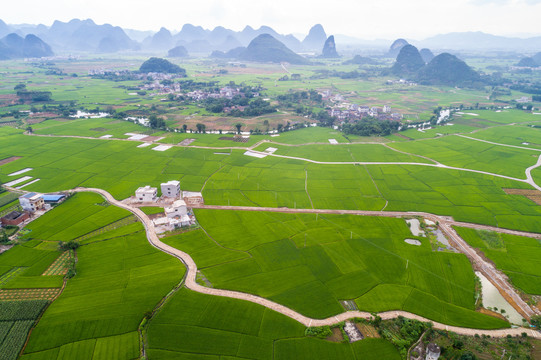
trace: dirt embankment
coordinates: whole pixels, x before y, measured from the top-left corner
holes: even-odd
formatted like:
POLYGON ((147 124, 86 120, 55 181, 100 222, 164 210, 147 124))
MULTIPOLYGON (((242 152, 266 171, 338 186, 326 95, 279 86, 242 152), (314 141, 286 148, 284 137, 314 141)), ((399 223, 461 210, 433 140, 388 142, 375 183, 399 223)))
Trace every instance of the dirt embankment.
POLYGON ((1 166, 14 161, 19 159, 23 157, 12 156, 14 157, 11 157, 0 160, 0 166, 1 166))
POLYGON ((540 192, 536 190, 518 189, 503 189, 507 194, 514 195, 522 195, 535 202, 536 204, 541 205, 541 194, 540 192))

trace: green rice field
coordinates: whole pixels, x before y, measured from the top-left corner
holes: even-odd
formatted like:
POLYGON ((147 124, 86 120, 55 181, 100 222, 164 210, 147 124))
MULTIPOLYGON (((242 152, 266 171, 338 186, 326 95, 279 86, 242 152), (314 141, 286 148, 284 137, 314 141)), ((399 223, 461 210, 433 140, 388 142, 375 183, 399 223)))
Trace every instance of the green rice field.
POLYGON ((457 227, 456 229, 462 238, 467 241, 470 245, 482 251, 483 254, 496 264, 498 268, 504 271, 514 285, 522 290, 526 293, 536 295, 541 295, 541 250, 540 241, 535 239, 505 234, 501 234, 485 231, 457 227))
POLYGON ((367 339, 352 344, 346 343, 336 343, 314 338, 304 337, 305 328, 293 320, 258 305, 242 301, 218 297, 212 297, 192 292, 182 288, 151 322, 148 331, 149 357, 153 359, 190 358, 198 354, 207 358, 229 357, 257 359, 308 359, 339 356, 345 359, 357 359, 360 355, 364 359, 376 359, 375 354, 386 359, 400 359, 398 352, 392 344, 382 339, 367 339))
MULTIPOLYGON (((471 223, 541 233, 541 206, 526 196, 508 194, 515 190, 535 190, 526 180, 526 169, 535 164, 541 152, 541 114, 505 107, 524 94, 513 90, 492 99, 488 88, 475 90, 395 83, 393 77, 372 75, 388 66, 362 67, 324 60, 314 66, 288 66, 288 71, 301 75, 301 80, 278 81, 285 73, 279 64, 247 64, 243 68, 194 58, 172 60, 187 70, 188 80, 257 87, 260 96, 278 107, 277 112, 250 118, 214 114, 202 104, 156 90, 136 93, 143 81, 113 81, 89 77, 92 69, 137 69, 145 59, 139 55, 120 59, 105 55, 99 59, 56 60, 54 66, 65 73, 51 76, 44 64, 9 61, 0 63, 0 115, 13 126, 0 126, 0 184, 21 180, 10 193, 0 192, 0 212, 16 208, 19 192, 58 192, 80 187, 105 189, 120 201, 134 195, 136 188, 178 179, 182 190, 202 192, 205 204, 281 208, 425 212, 471 223), (314 127, 306 109, 315 113, 345 102, 380 107, 387 105, 404 116, 403 123, 429 121, 436 106, 473 109, 455 112, 447 124, 424 130, 410 129, 383 137, 347 135, 333 127, 314 127), (303 128, 272 135, 252 135, 243 142, 229 134, 178 133, 184 123, 191 128, 198 122, 233 130, 239 121, 244 131, 276 127, 281 123, 305 124, 303 128), (167 129, 155 130, 116 118, 74 119, 61 114, 67 107, 165 118, 167 129), (283 105, 277 95, 314 89, 342 95, 340 100, 283 105), (52 92, 50 103, 32 104, 14 100, 14 86, 23 83, 31 90, 52 92), (360 71, 363 76, 353 79, 322 75, 327 70, 360 71), (127 141, 129 132, 153 137, 142 141, 127 141), (264 158, 246 152, 246 148, 269 153, 264 158), (34 136, 23 133, 31 125, 34 136)), ((290 318, 251 302, 195 293, 181 285, 186 269, 181 261, 149 245, 143 225, 129 212, 111 205, 94 193, 78 192, 24 227, 10 249, 0 254, 0 359, 46 360, 53 359, 139 359, 144 351, 147 359, 392 359, 404 358, 393 343, 382 338, 368 338, 353 344, 308 336, 304 326, 290 318), (59 251, 59 245, 76 239, 78 248, 69 252, 59 251)), ((346 311, 346 306, 369 312, 404 310, 447 325, 476 329, 509 328, 508 321, 481 313, 476 305, 478 290, 472 264, 464 254, 436 250, 434 239, 413 235, 403 218, 199 209, 192 209, 198 223, 190 228, 160 234, 162 242, 188 253, 198 265, 197 282, 213 288, 239 291, 269 299, 311 318, 324 319, 346 311), (405 242, 406 238, 420 241, 419 247, 405 242)), ((458 233, 504 272, 515 287, 530 295, 541 295, 541 247, 538 240, 456 227, 458 233)), ((144 213, 156 218, 163 208, 143 207, 144 213)), ((533 180, 541 186, 541 167, 532 171, 533 180)))
POLYGON ((504 327, 504 322, 474 312, 474 276, 469 262, 464 255, 433 252, 427 238, 418 238, 425 245, 418 247, 407 244, 403 240, 413 237, 404 220, 399 219, 321 215, 301 215, 237 211, 197 210, 196 215, 205 232, 199 231, 167 238, 165 242, 191 254, 202 272, 214 287, 254 293, 278 302, 311 317, 324 318, 343 312, 339 300, 355 300, 361 310, 373 311, 402 310, 410 311, 439 322, 479 328, 504 327), (402 296, 390 296, 389 301, 384 301, 378 296, 383 288, 399 289, 402 296), (374 295, 379 300, 371 304, 374 295))
POLYGON ((77 251, 77 275, 69 281, 67 286, 60 296, 48 309, 33 332, 23 357, 34 359, 70 358, 84 354, 90 354, 97 359, 105 359, 114 354, 116 359, 132 359, 139 356, 138 324, 142 321, 145 312, 150 311, 180 280, 184 273, 184 267, 175 259, 155 249, 148 244, 144 234, 131 234, 82 246, 77 251))

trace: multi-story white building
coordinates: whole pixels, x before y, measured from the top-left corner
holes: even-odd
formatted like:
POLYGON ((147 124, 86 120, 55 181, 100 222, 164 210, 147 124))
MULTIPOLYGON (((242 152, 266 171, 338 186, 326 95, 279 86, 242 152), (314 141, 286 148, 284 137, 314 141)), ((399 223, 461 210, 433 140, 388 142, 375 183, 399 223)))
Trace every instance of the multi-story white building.
POLYGON ((182 218, 182 217, 187 215, 187 206, 185 201, 183 200, 177 200, 169 207, 165 207, 165 213, 168 218, 173 218, 177 217, 182 218))
POLYGON ((151 187, 147 185, 148 186, 141 187, 136 190, 135 195, 137 200, 143 202, 156 202, 157 200, 157 188, 151 187))
POLYGON ((172 180, 161 184, 161 191, 163 196, 173 198, 180 197, 181 193, 180 186, 180 182, 175 180, 172 180))
POLYGON ((45 204, 43 199, 42 194, 36 193, 29 193, 19 197, 19 201, 21 206, 25 211, 34 212, 43 208, 45 204))

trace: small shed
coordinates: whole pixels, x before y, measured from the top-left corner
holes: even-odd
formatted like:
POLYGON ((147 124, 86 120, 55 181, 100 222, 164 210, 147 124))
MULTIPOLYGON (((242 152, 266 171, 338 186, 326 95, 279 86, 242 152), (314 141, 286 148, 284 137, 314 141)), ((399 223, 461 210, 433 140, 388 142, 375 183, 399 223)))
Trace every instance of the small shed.
POLYGON ((63 201, 65 197, 65 195, 59 194, 43 194, 42 197, 45 203, 51 204, 55 204, 59 203, 63 201))
POLYGON ((202 193, 200 192, 183 191, 182 197, 183 199, 186 203, 188 207, 192 207, 205 204, 204 203, 202 193))
POLYGON ((29 213, 27 212, 12 211, 0 219, 1 224, 4 225, 14 225, 16 226, 20 224, 29 218, 29 213))

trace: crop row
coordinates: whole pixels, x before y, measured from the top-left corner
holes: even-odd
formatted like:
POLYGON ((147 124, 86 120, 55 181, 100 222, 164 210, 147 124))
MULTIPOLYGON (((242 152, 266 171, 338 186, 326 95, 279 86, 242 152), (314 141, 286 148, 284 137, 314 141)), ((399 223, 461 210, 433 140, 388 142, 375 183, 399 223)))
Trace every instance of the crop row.
POLYGON ((8 321, 29 320, 33 320, 37 318, 40 314, 44 308, 49 302, 45 300, 34 300, 32 301, 0 301, 0 321, 8 321))
POLYGON ((25 320, 21 321, 15 321, 11 327, 5 338, 1 339, 0 350, 0 360, 13 360, 17 359, 19 353, 26 340, 28 333, 34 322, 34 320, 25 320))
POLYGON ((57 288, 37 288, 35 289, 4 289, 0 290, 0 301, 30 300, 48 300, 46 301, 54 300, 59 293, 61 289, 57 288))
POLYGON ((68 272, 67 264, 72 257, 74 256, 73 251, 72 249, 61 254, 42 275, 45 276, 64 275, 68 272))

